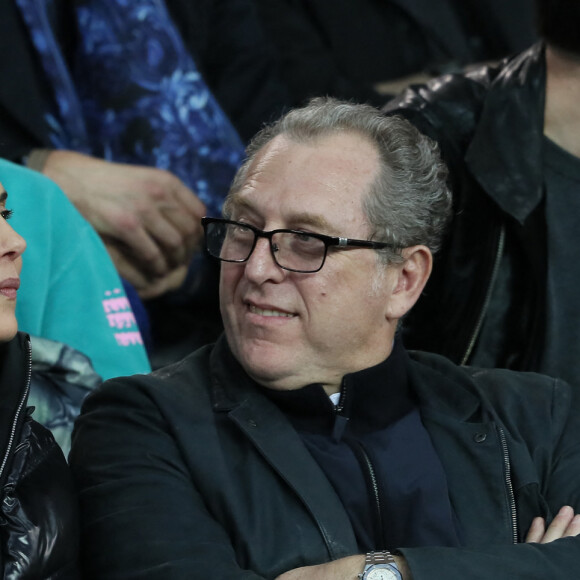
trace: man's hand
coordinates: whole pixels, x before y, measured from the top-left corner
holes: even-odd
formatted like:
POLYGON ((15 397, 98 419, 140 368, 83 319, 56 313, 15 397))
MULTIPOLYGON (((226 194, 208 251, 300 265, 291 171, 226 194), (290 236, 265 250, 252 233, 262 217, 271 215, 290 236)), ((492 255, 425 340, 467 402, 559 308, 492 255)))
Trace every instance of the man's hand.
POLYGON ((154 168, 113 163, 71 151, 52 151, 47 158, 42 172, 58 184, 76 207, 102 237, 120 274, 137 288, 144 298, 150 298, 175 287, 183 280, 183 267, 188 264, 201 241, 202 233, 200 218, 205 214, 205 206, 190 189, 171 173, 154 168))
POLYGON ((363 571, 365 564, 365 556, 359 555, 344 558, 323 564, 298 568, 289 571, 277 577, 276 580, 356 580, 358 574, 363 571))
MULTIPOLYGON (((365 555, 355 555, 319 565, 302 567, 287 572, 277 577, 276 580, 356 580, 363 571, 365 566, 365 555)), ((394 556, 398 567, 402 575, 403 580, 412 580, 411 574, 404 558, 400 556, 394 556)))
POLYGON ((535 517, 526 538, 526 543, 548 543, 560 538, 572 536, 576 536, 580 534, 580 515, 575 515, 573 508, 569 506, 563 506, 546 531, 544 518, 539 517, 535 517))
MULTIPOLYGON (((365 563, 365 557, 361 555, 345 558, 324 564, 298 568, 287 572, 277 577, 276 580, 356 580, 358 574, 363 571, 365 563)), ((563 506, 546 531, 544 518, 538 517, 534 519, 526 538, 527 543, 547 543, 563 537, 580 535, 580 515, 575 515, 572 506, 563 506)), ((404 558, 395 555, 395 560, 404 580, 411 580, 412 576, 404 558)))

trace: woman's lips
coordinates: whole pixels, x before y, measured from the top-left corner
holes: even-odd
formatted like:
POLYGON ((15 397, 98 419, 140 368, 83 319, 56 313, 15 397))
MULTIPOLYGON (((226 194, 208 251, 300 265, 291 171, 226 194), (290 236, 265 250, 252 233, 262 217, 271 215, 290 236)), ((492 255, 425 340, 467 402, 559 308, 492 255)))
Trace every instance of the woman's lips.
POLYGON ((20 280, 17 278, 11 278, 3 280, 0 284, 0 294, 10 299, 15 299, 20 285, 20 280))

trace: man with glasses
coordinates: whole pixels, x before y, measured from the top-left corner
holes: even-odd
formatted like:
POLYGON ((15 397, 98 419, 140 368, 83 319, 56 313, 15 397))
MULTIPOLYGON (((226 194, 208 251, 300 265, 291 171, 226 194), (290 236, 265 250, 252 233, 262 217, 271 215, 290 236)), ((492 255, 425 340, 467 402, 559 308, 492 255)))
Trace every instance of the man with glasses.
POLYGON ((261 131, 248 148, 248 158, 237 174, 224 207, 224 218, 204 218, 207 252, 221 261, 220 300, 225 335, 177 364, 152 374, 111 381, 88 399, 74 435, 70 460, 80 491, 83 522, 84 564, 88 578, 373 580, 507 579, 535 577, 572 578, 580 563, 580 515, 580 438, 579 394, 561 382, 536 375, 463 369, 436 355, 406 352, 395 330, 423 290, 450 214, 450 194, 436 146, 400 117, 384 117, 372 107, 318 99, 261 131))

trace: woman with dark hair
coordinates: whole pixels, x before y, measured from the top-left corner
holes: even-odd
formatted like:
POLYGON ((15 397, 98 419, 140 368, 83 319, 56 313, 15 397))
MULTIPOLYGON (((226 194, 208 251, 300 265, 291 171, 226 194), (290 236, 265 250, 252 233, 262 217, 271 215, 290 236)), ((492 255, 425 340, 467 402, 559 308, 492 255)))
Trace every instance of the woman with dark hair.
POLYGON ((32 419, 32 409, 27 407, 31 376, 31 350, 29 336, 17 332, 15 309, 25 242, 7 223, 11 213, 6 207, 7 193, 0 183, 0 577, 6 579, 26 578, 63 580, 77 578, 78 529, 76 497, 66 462, 62 452, 51 433, 32 419))

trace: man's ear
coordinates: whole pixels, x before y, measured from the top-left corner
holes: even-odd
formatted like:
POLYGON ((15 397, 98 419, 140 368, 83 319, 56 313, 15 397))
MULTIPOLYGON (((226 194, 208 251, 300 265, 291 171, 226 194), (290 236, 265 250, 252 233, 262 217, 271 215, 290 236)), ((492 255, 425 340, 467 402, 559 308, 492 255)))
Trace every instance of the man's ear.
POLYGON ((392 290, 388 302, 386 312, 386 318, 399 319, 411 309, 418 299, 426 284, 432 269, 433 258, 430 249, 423 245, 418 245, 403 249, 402 255, 406 260, 401 264, 395 264, 388 266, 392 271, 393 280, 392 290))

